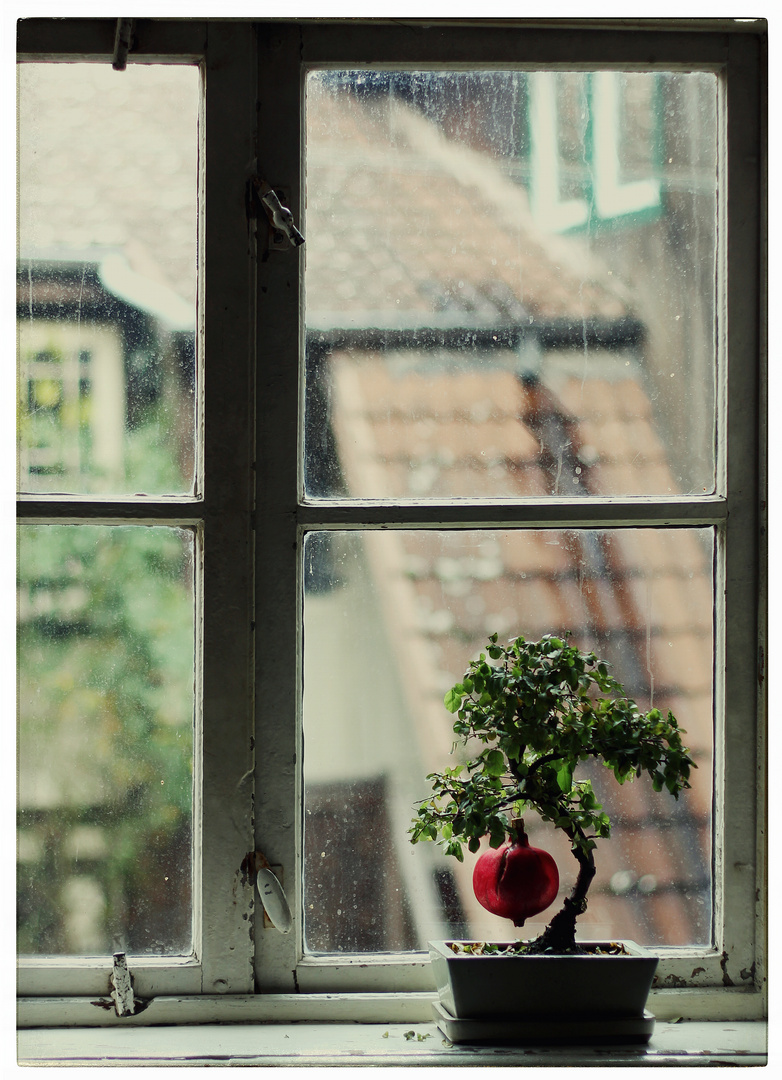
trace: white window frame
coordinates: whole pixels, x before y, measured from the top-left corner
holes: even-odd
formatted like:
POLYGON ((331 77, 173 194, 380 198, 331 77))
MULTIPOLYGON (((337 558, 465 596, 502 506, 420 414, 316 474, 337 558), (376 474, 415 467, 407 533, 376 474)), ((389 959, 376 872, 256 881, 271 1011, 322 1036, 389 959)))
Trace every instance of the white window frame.
MULTIPOLYGON (((765 637, 764 493, 765 487, 764 66, 765 24, 713 19, 481 24, 481 20, 399 23, 370 20, 145 21, 130 62, 200 62, 205 75, 205 140, 202 132, 202 287, 199 305, 199 340, 206 372, 202 387, 203 489, 192 499, 142 500, 22 499, 19 508, 23 520, 163 522, 194 525, 203 539, 202 713, 199 794, 203 825, 197 830, 197 946, 195 959, 130 962, 138 996, 156 999, 133 1023, 175 1022, 188 1019, 387 1018, 391 1007, 412 1010, 434 990, 428 963, 422 955, 309 958, 301 953, 301 553, 307 529, 395 528, 713 526, 719 538, 716 581, 714 949, 664 949, 652 1008, 657 1016, 736 1019, 761 1017, 765 1010, 765 696, 761 671, 765 637), (301 465, 303 257, 295 250, 254 257, 244 191, 255 172, 283 191, 304 231, 304 82, 308 69, 369 67, 650 69, 649 56, 660 69, 718 71, 722 88, 719 249, 727 270, 718 287, 719 368, 717 494, 699 497, 444 501, 305 500, 301 465), (294 930, 285 936, 265 924, 239 863, 254 846, 281 869, 294 914, 294 930)), ((104 1009, 91 1008, 87 995, 105 994, 108 970, 94 961, 27 963, 20 975, 23 1023, 123 1023, 104 1009)), ((20 24, 20 59, 111 61, 115 21, 57 19, 20 24)))

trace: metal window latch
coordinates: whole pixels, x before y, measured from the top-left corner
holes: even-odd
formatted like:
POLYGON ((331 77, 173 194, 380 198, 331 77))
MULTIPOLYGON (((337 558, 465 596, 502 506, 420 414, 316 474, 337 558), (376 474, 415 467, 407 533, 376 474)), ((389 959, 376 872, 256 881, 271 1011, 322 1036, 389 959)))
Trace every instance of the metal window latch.
POLYGON ((257 889, 267 918, 270 924, 280 932, 286 934, 292 929, 293 917, 286 895, 278 877, 274 872, 268 860, 260 850, 255 850, 246 856, 242 864, 242 872, 255 875, 257 889))
POLYGON ((275 244, 287 247, 298 247, 304 243, 304 238, 300 231, 296 228, 292 212, 281 202, 278 194, 268 182, 256 176, 251 179, 252 190, 263 208, 269 221, 275 244))

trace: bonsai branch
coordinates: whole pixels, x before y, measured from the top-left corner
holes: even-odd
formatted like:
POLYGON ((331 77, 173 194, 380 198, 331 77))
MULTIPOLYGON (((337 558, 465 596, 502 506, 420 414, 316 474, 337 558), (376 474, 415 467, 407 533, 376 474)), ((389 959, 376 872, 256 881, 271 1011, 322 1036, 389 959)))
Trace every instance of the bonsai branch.
POLYGON ((596 869, 592 849, 588 846, 586 834, 577 826, 562 829, 571 841, 573 853, 579 865, 579 869, 575 884, 569 896, 565 899, 561 910, 554 916, 544 932, 530 946, 530 951, 563 953, 577 951, 575 936, 576 919, 587 909, 587 893, 596 873, 596 869))

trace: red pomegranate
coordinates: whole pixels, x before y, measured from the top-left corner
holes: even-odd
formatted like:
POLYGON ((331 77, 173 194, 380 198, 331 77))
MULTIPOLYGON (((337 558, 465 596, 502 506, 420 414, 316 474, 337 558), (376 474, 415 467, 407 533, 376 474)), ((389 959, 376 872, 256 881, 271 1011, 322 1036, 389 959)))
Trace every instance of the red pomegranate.
POLYGON ((530 846, 522 822, 516 822, 516 840, 507 842, 498 848, 486 850, 476 862, 473 874, 473 889, 480 904, 494 914, 513 920, 515 926, 522 926, 526 919, 546 909, 556 897, 559 885, 559 875, 555 861, 548 852, 530 846))

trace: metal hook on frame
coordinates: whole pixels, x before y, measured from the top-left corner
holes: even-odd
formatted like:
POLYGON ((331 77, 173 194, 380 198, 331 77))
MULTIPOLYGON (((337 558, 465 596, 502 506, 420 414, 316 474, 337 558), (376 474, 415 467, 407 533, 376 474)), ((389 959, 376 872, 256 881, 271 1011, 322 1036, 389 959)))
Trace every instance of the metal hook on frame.
POLYGON ((275 240, 291 247, 298 247, 304 243, 304 237, 295 225, 292 212, 285 206, 281 202, 278 194, 267 181, 256 176, 251 179, 252 188, 266 214, 275 240))
POLYGON ((132 38, 134 19, 126 19, 118 18, 115 31, 114 51, 112 64, 113 70, 122 71, 126 69, 127 57, 132 44, 132 38))

